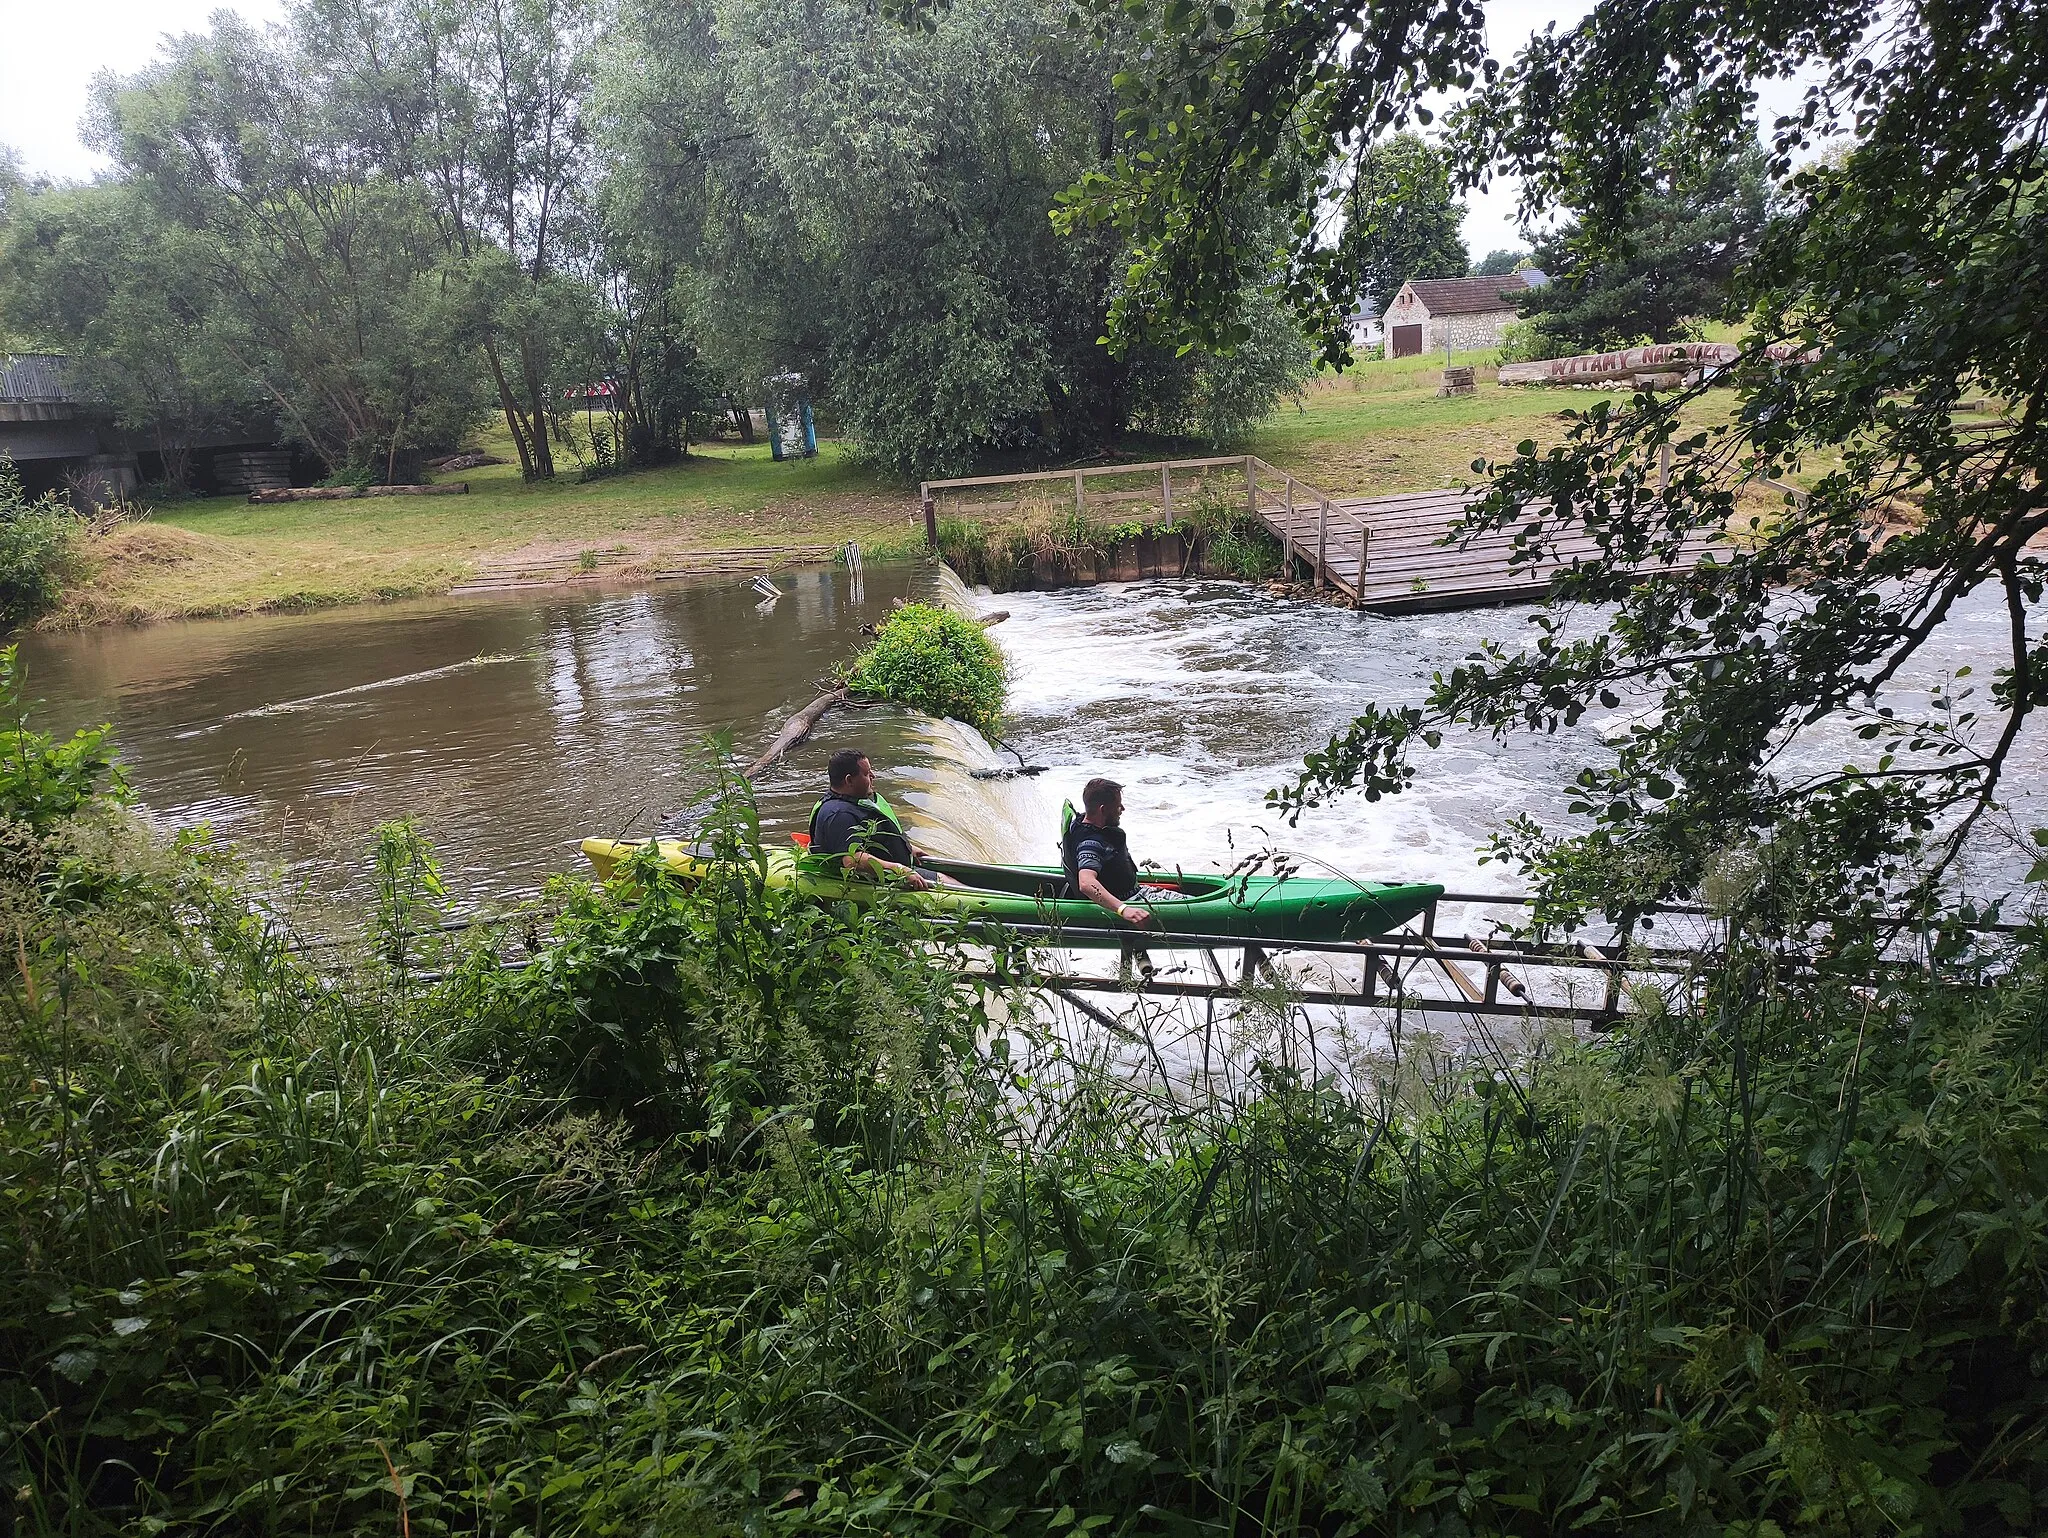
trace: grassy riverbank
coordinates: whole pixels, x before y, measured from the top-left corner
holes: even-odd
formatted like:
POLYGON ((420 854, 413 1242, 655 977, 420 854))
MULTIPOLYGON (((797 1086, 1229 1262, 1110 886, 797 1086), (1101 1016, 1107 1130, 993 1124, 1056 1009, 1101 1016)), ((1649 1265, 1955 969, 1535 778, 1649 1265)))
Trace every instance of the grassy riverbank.
MULTIPOLYGON (((817 460, 776 465, 764 445, 703 447, 685 464, 580 485, 572 477, 529 487, 509 464, 459 473, 473 487, 469 496, 264 505, 220 498, 174 505, 91 543, 87 572, 44 623, 56 627, 312 608, 440 592, 485 570, 581 557, 630 570, 688 565, 739 547, 810 548, 857 539, 872 550, 908 551, 921 541, 913 488, 891 483, 852 462, 840 444, 826 442, 817 460)), ((1476 397, 1442 402, 1434 397, 1440 358, 1366 364, 1349 376, 1321 380, 1245 446, 1334 494, 1366 494, 1460 484, 1476 455, 1509 453, 1522 437, 1550 438, 1560 431, 1559 410, 1587 402, 1583 392, 1484 388, 1476 397)))
POLYGON ((458 472, 472 488, 467 496, 252 505, 241 499, 207 499, 165 507, 145 522, 122 527, 93 545, 93 570, 45 623, 57 626, 312 608, 439 592, 476 574, 481 562, 633 553, 650 565, 688 565, 693 559, 740 547, 813 547, 846 541, 907 547, 910 519, 904 495, 847 461, 839 444, 827 444, 813 462, 774 464, 766 447, 711 446, 681 465, 581 484, 570 474, 550 483, 525 485, 512 464, 458 472))
POLYGON ((0 1523, 17 1535, 137 1532, 855 1534, 1849 1534, 2037 1531, 2048 1504, 2048 1228, 2048 1019, 2038 935, 1985 987, 1896 975, 1876 995, 1787 975, 1745 947, 1605 1039, 1542 1035, 1465 1056, 1412 1029, 1317 1082, 1290 1068, 1284 999, 1260 996, 1219 1031, 1238 1071, 1213 1098, 1168 1075, 1156 1041, 1088 1036, 1060 1054, 1023 1011, 962 980, 961 957, 894 905, 857 917, 796 904, 760 883, 747 805, 730 784, 710 829, 730 876, 687 891, 645 868, 632 901, 570 881, 505 923, 442 937, 440 880, 404 828, 385 830, 358 943, 290 949, 217 853, 162 844, 81 790, 95 762, 28 739, 0 759, 0 902, 15 933, 0 1035, 0 1523))

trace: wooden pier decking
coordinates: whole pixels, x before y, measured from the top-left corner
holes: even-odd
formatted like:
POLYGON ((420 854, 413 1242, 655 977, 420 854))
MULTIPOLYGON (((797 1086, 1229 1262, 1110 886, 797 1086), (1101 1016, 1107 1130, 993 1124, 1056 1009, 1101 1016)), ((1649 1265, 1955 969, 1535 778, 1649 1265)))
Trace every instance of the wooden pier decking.
MULTIPOLYGON (((1363 499, 1334 499, 1325 525, 1320 502, 1305 509, 1297 497, 1291 519, 1284 499, 1260 498, 1260 519, 1292 552, 1293 571, 1315 580, 1317 540, 1322 535, 1327 584, 1367 611, 1391 614, 1478 607, 1539 600, 1557 573, 1577 561, 1594 559, 1600 553, 1594 540, 1579 532, 1558 538, 1551 556, 1538 565, 1514 565, 1512 532, 1487 533, 1460 544, 1444 544, 1447 533, 1474 499, 1464 491, 1446 490, 1363 499)), ((1692 566, 1711 548, 1706 534, 1687 539, 1678 566, 1692 566)))
MULTIPOLYGON (((1176 513, 1174 474, 1195 472, 1211 490, 1220 471, 1242 473, 1244 505, 1282 544, 1287 577, 1305 577, 1365 610, 1390 614, 1465 608, 1538 600, 1560 570, 1599 553, 1595 542, 1582 534, 1560 537, 1550 558, 1534 566, 1514 566, 1512 533, 1485 534, 1460 545, 1443 543, 1473 495, 1456 489, 1370 498, 1335 498, 1254 456, 1228 457, 926 482, 920 490, 928 541, 937 549, 938 498, 995 489, 1008 497, 1035 483, 1057 483, 1062 500, 1070 494, 1077 517, 1112 503, 1127 517, 1133 502, 1158 509, 1140 522, 1171 525, 1176 513), (1105 478, 1137 478, 1144 483, 1136 489, 1091 491, 1090 482, 1105 478)), ((1711 544, 1704 532, 1688 539, 1674 568, 1690 566, 1706 556, 1711 544)), ((996 506, 1007 511, 1023 504, 1006 500, 996 506)))

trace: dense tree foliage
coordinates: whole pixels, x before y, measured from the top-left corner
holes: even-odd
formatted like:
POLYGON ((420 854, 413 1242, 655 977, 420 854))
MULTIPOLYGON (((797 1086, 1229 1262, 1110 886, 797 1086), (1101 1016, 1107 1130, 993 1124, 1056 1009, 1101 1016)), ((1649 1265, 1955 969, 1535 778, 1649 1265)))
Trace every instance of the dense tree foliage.
POLYGON ((212 381, 202 414, 254 397, 332 465, 388 476, 402 454, 449 444, 475 424, 482 400, 477 374, 478 284, 443 257, 424 188, 389 175, 355 148, 342 103, 307 79, 301 52, 224 14, 212 34, 173 39, 162 59, 139 76, 102 87, 96 137, 127 174, 121 185, 29 198, 10 225, 34 276, 11 303, 37 308, 57 342, 78 351, 97 374, 126 377, 145 394, 160 387, 141 383, 175 369, 187 382, 212 381), (166 366, 151 356, 166 342, 180 346, 183 364, 166 366), (91 270, 147 251, 126 275, 91 270), (106 303, 97 308, 86 287, 96 282, 106 303))
MULTIPOLYGON (((1638 146, 1641 164, 1631 175, 1633 192, 1621 225, 1610 238, 1592 238, 1573 220, 1538 243, 1534 262, 1554 280, 1521 296, 1519 307, 1551 356, 1694 338, 1703 321, 1734 318, 1736 274, 1754 255, 1768 212, 1770 188, 1765 151, 1753 137, 1727 153, 1698 154, 1677 132, 1646 132, 1638 146)), ((1683 119, 1668 112, 1665 121, 1676 129, 1683 119)))
POLYGON ((189 230, 162 219, 134 183, 111 181, 80 188, 48 190, 23 200, 14 217, 0 225, 0 309, 25 336, 45 339, 70 355, 69 369, 76 386, 110 406, 119 424, 150 435, 167 479, 182 482, 188 470, 187 444, 198 434, 249 418, 274 427, 275 412, 259 399, 208 321, 216 305, 205 275, 211 250, 189 230))
MULTIPOLYGON (((1079 207, 1126 230, 1139 250, 1134 280, 1160 302, 1114 317, 1127 336, 1215 336, 1250 266, 1217 210, 1253 187, 1298 209, 1288 283, 1298 309, 1331 338, 1356 279, 1355 247, 1318 238, 1317 214, 1362 171, 1356 143, 1429 116, 1432 92, 1468 93, 1448 136, 1467 180, 1510 170, 1523 179, 1526 212, 1573 211, 1584 256, 1624 260, 1647 166, 1708 167, 1749 143, 1756 81, 1801 70, 1814 80, 1802 109, 1772 126, 1771 171, 1783 178, 1804 146, 1852 132, 1854 149, 1798 175, 1736 282, 1753 340, 1730 419, 1705 432, 1680 428, 1684 394, 1594 408, 1563 445, 1497 465, 1469 527, 1512 530, 1531 559, 1570 529, 1592 533, 1604 556, 1573 568, 1530 647, 1489 652, 1439 680, 1424 709, 1369 711, 1280 798, 1289 803, 1360 782, 1381 793, 1413 774, 1408 748, 1450 724, 1551 732, 1617 708, 1615 752, 1591 746, 1575 829, 1517 828, 1504 843, 1565 904, 1622 908, 1697 887, 1731 859, 1768 879, 1733 884, 1784 925, 1900 894, 1936 901, 2048 679, 2033 608, 2048 575, 2030 541, 2048 525, 2038 492, 2048 461, 2044 150, 2048 150, 2048 5, 1853 1, 1657 10, 1606 0, 1569 31, 1542 34, 1505 70, 1489 59, 1476 0, 1435 0, 1360 11, 1338 0, 1274 0, 1250 12, 1169 4, 1147 11, 1139 33, 1162 63, 1125 81, 1119 160, 1079 189, 1079 207), (1992 680, 1908 689, 1931 634, 1981 589, 2009 615, 2010 659, 1992 680), (1689 533, 1734 530, 1711 565, 1645 581, 1634 566, 1674 553, 1689 533), (1811 498, 1759 500, 1759 480, 1803 475, 1811 498), (1304 184, 1297 171, 1304 143, 1332 169, 1304 184), (1655 469, 1662 445, 1678 451, 1668 490, 1655 469), (1995 405, 1989 418, 1953 412, 1979 394, 1995 405), (1843 734, 1869 753, 1844 766, 1843 734)), ((1129 12, 1103 6, 1103 27, 1131 27, 1129 12)))
MULTIPOLYGON (((148 71, 103 84, 96 135, 118 167, 109 184, 16 197, 5 237, 19 259, 1 303, 15 326, 75 355, 130 420, 180 430, 261 403, 333 465, 379 476, 464 434, 494 401, 526 474, 546 478, 564 445, 595 469, 672 458, 727 400, 758 401, 767 376, 801 372, 828 418, 877 462, 906 473, 961 468, 991 449, 1050 456, 1095 451, 1131 429, 1221 439, 1241 432, 1305 379, 1310 355, 1293 320, 1265 285, 1249 284, 1232 300, 1225 343, 1111 353, 1101 342, 1111 301, 1126 289, 1127 250, 1112 230, 1063 239, 1047 218, 1061 192, 1112 153, 1116 73, 1129 39, 1094 40, 1063 25, 1062 1, 959 7, 927 33, 912 33, 847 0, 789 10, 757 0, 295 0, 281 26, 259 31, 225 15, 210 34, 177 39, 148 71), (571 431, 580 406, 606 406, 596 432, 571 431)), ((1240 198, 1225 213, 1275 268, 1285 232, 1262 201, 1240 198)))
POLYGON ((1497 249, 1490 252, 1472 267, 1470 276, 1504 276, 1517 270, 1523 262, 1530 259, 1526 253, 1518 250, 1497 249))
POLYGON ((447 260, 463 269, 475 287, 482 354, 524 471, 531 477, 554 474, 549 425, 573 379, 563 372, 566 336, 590 296, 569 266, 588 243, 579 200, 589 175, 581 107, 587 93, 591 50, 604 13, 595 0, 306 0, 293 13, 294 48, 313 90, 333 105, 346 124, 350 149, 395 181, 421 190, 431 204, 433 230, 447 260))
POLYGON ((2037 1533, 2048 1494, 2044 1180, 2048 1180, 2048 955, 2037 927, 1979 971, 1897 972, 1869 990, 1790 974, 1748 943, 1590 1039, 1562 1029, 1514 1056, 1483 1031, 1448 1054, 1414 1028, 1365 1045, 1256 992, 1210 1030, 1183 1014, 1131 1015, 1118 1039, 1060 1029, 1022 988, 1029 960, 893 902, 816 904, 769 880, 757 809, 727 785, 702 826, 714 873, 685 883, 649 848, 611 888, 558 881, 544 900, 448 934, 443 882, 409 827, 381 829, 361 940, 302 949, 205 843, 158 844, 113 804, 103 732, 56 742, 21 719, 11 653, 0 653, 0 905, 16 946, 0 1027, 0 1517, 17 1533, 836 1535, 947 1538, 973 1533, 1752 1538, 2037 1533))
POLYGON ((1059 192, 1104 157, 1114 117, 1113 57, 1062 26, 1057 4, 954 6, 927 33, 906 31, 850 0, 791 10, 759 0, 721 0, 705 6, 635 5, 604 67, 599 95, 612 206, 690 276, 706 347, 732 376, 756 379, 787 369, 802 373, 873 459, 903 472, 961 469, 990 447, 1066 454, 1107 444, 1131 426, 1224 437, 1255 420, 1303 376, 1306 354, 1288 317, 1255 290, 1233 307, 1234 350, 1112 356, 1099 345, 1109 298, 1123 279, 1123 248, 1105 234, 1062 240, 1046 217, 1059 192))
POLYGON ((1412 279, 1463 276, 1471 259, 1460 233, 1464 210, 1453 201, 1449 163, 1441 151, 1413 133, 1399 133, 1370 146, 1361 155, 1342 202, 1343 240, 1353 250, 1360 290, 1384 310, 1402 284, 1412 279))

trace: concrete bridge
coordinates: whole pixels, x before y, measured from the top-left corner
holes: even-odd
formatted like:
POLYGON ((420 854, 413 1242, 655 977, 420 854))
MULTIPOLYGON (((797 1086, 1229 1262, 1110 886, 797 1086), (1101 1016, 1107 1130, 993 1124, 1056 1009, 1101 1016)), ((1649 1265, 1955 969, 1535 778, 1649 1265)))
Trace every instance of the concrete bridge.
MULTIPOLYGON (((93 400, 69 378, 68 359, 56 354, 0 354, 0 454, 12 459, 31 494, 54 490, 69 493, 88 502, 110 502, 165 474, 159 447, 149 432, 121 429, 108 406, 93 400)), ((276 432, 246 427, 183 437, 179 446, 190 455, 192 468, 204 476, 216 451, 273 448, 276 432)))

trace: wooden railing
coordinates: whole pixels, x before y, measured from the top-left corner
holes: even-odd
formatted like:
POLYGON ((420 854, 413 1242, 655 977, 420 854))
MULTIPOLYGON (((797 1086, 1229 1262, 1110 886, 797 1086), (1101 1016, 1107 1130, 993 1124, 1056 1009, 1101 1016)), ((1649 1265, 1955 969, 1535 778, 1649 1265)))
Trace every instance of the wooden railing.
MULTIPOLYGON (((1356 601, 1363 585, 1369 557, 1371 527, 1341 503, 1288 473, 1251 454, 928 481, 920 484, 920 502, 929 547, 938 549, 938 504, 941 493, 989 487, 1060 483, 1070 485, 1075 517, 1084 519, 1090 509, 1139 501, 1159 503, 1158 524, 1176 523, 1174 473, 1237 469, 1244 477, 1247 512, 1266 526, 1283 544, 1283 572, 1291 575, 1296 558, 1310 561, 1318 589, 1336 585, 1356 601), (1090 492, 1091 479, 1158 474, 1158 488, 1090 492), (1341 573, 1331 559, 1333 544, 1344 545, 1347 525, 1357 533, 1357 558, 1341 573), (1296 539, 1299 516, 1312 506, 1317 513, 1312 557, 1306 542, 1296 539)), ((1014 510, 1019 502, 1000 503, 1001 510, 1014 510)))
POLYGON ((1245 456, 1248 508, 1281 538, 1283 546, 1283 574, 1291 575, 1297 552, 1294 537, 1297 507, 1312 505, 1317 509, 1315 546, 1312 559, 1303 551, 1303 558, 1311 560, 1315 584, 1319 590, 1333 585, 1347 591, 1356 605, 1362 592, 1369 561, 1372 528, 1360 517, 1314 487, 1256 457, 1245 456), (1358 554, 1347 575, 1339 575, 1330 559, 1332 514, 1355 529, 1358 541, 1358 554), (1260 504, 1261 491, 1276 480, 1280 483, 1282 500, 1274 518, 1260 504))

